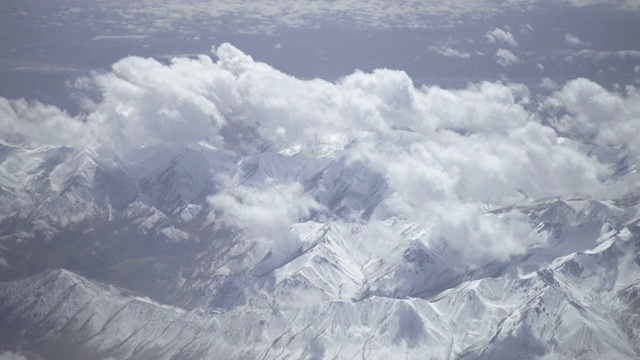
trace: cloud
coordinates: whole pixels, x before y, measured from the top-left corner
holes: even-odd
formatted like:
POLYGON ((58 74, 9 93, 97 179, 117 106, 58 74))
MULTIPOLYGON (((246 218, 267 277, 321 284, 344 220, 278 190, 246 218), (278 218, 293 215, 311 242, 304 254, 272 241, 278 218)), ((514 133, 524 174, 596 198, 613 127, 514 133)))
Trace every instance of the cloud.
MULTIPOLYGON (((568 3, 576 7, 580 7, 598 5, 606 5, 611 4, 605 0, 569 0, 568 3)), ((623 9, 634 10, 638 10, 639 5, 637 0, 622 0, 616 4, 616 7, 623 9)))
POLYGON ((4 352, 0 352, 0 360, 26 360, 28 359, 24 356, 18 353, 16 353, 9 351, 2 351, 4 352))
POLYGON ((485 34, 485 37, 489 43, 500 43, 512 46, 513 47, 517 47, 518 45, 513 36, 510 32, 499 28, 495 28, 485 34))
POLYGON ((283 260, 301 247, 301 243, 289 229, 292 225, 308 218, 312 212, 323 209, 309 194, 305 193, 301 183, 279 183, 269 180, 259 188, 235 183, 230 179, 222 178, 222 191, 214 195, 208 197, 207 201, 216 214, 215 224, 219 228, 231 229, 242 234, 242 236, 253 240, 264 251, 269 251, 274 261, 283 260))
POLYGON ((407 140, 406 144, 397 145, 392 139, 375 141, 371 144, 361 144, 357 151, 360 160, 372 168, 386 175, 393 194, 382 203, 372 216, 372 221, 380 221, 392 217, 425 225, 429 228, 428 237, 430 246, 439 251, 448 248, 465 258, 467 264, 478 264, 497 259, 503 260, 515 254, 523 253, 533 243, 539 242, 524 215, 514 212, 497 215, 487 214, 487 203, 492 207, 521 200, 523 193, 535 198, 557 194, 584 191, 590 192, 599 186, 598 175, 605 173, 605 169, 594 165, 590 159, 560 144, 553 131, 539 125, 525 121, 522 129, 503 130, 504 136, 498 132, 487 134, 461 134, 453 131, 441 130, 426 138, 407 140), (568 179, 577 180, 573 184, 568 179))
POLYGON ((220 213, 216 221, 225 227, 231 227, 246 232, 253 237, 279 237, 288 232, 290 225, 309 216, 312 210, 319 210, 320 206, 312 197, 304 193, 302 185, 298 183, 287 183, 281 184, 273 182, 267 182, 262 189, 234 183, 226 178, 223 192, 211 196, 207 199, 212 208, 220 213))
POLYGON ((508 67, 518 63, 522 61, 515 55, 510 51, 505 49, 499 49, 496 53, 495 55, 497 63, 504 67, 508 67))
POLYGON ((590 60, 596 62, 600 62, 612 60, 640 59, 640 51, 636 50, 603 51, 587 49, 582 49, 566 57, 566 61, 571 62, 575 61, 577 58, 582 59, 590 60))
MULTIPOLYGON (((100 5, 88 11, 70 4, 59 4, 52 13, 63 19, 73 15, 69 22, 85 21, 98 31, 103 30, 105 34, 117 24, 122 24, 121 29, 130 24, 130 19, 136 19, 135 35, 154 33, 176 29, 180 23, 180 29, 193 30, 216 22, 220 19, 243 25, 236 28, 243 32, 256 33, 273 32, 282 27, 296 28, 313 27, 330 19, 350 26, 386 28, 390 27, 411 28, 424 28, 430 26, 435 22, 442 24, 451 24, 455 18, 468 13, 491 15, 512 7, 503 5, 498 7, 486 0, 470 0, 463 6, 445 0, 425 1, 413 0, 395 3, 391 7, 387 1, 375 0, 365 2, 352 0, 333 1, 327 0, 308 2, 292 2, 272 0, 249 2, 238 0, 220 0, 213 4, 209 1, 169 0, 146 0, 135 3, 117 2, 100 0, 100 5), (96 12, 96 8, 110 15, 107 23, 96 12)), ((97 35, 104 37, 109 35, 97 35)))
POLYGON ((560 87, 559 86, 556 82, 549 78, 546 77, 542 79, 539 85, 541 88, 549 90, 556 90, 560 87))
MULTIPOLYGON (((312 28, 332 20, 337 24, 346 24, 361 28, 427 28, 436 25, 459 25, 460 17, 468 14, 481 18, 505 14, 509 12, 542 8, 542 1, 536 0, 523 2, 515 1, 496 2, 488 0, 467 0, 462 7, 459 2, 444 0, 411 0, 393 3, 390 7, 388 1, 380 0, 363 1, 353 0, 320 0, 311 2, 266 0, 249 2, 240 0, 219 0, 214 2, 199 0, 146 0, 131 2, 97 0, 98 6, 89 8, 79 7, 72 3, 57 2, 43 14, 43 26, 58 22, 69 24, 81 22, 99 36, 108 36, 113 28, 128 29, 131 35, 146 35, 179 29, 185 32, 195 33, 211 24, 230 23, 237 24, 233 31, 249 33, 263 33, 274 32, 282 28, 312 28), (131 19, 136 19, 135 26, 131 26, 131 19)), ((579 7, 588 4, 599 4, 609 8, 637 11, 639 7, 632 0, 612 2, 608 0, 572 0, 561 5, 570 12, 573 6, 579 7)))
POLYGON ((448 46, 431 46, 430 45, 429 50, 437 54, 447 57, 456 57, 466 59, 471 57, 470 53, 454 49, 448 46))
POLYGON ((611 92, 599 85, 587 79, 581 78, 568 82, 549 99, 546 103, 548 107, 562 110, 558 116, 553 119, 553 126, 561 132, 570 134, 584 141, 609 146, 618 146, 623 145, 633 148, 637 154, 638 149, 637 140, 640 135, 640 94, 636 88, 628 87, 625 94, 611 92))
POLYGON ((581 41, 578 36, 568 33, 566 34, 565 35, 565 40, 570 46, 579 47, 585 47, 590 46, 590 44, 585 42, 581 41))
MULTIPOLYGON (((236 28, 241 32, 254 33, 274 32, 283 27, 295 28, 314 27, 331 19, 343 24, 365 28, 377 27, 424 28, 433 25, 435 21, 440 24, 452 24, 455 18, 468 13, 481 14, 494 14, 509 8, 511 6, 491 6, 487 0, 473 0, 466 2, 464 6, 442 0, 424 1, 413 0, 395 3, 391 6, 384 0, 361 1, 349 0, 336 1, 324 0, 309 2, 287 2, 272 0, 265 0, 248 3, 240 0, 220 0, 213 4, 209 1, 169 0, 145 0, 134 4, 101 0, 98 8, 110 15, 108 21, 103 21, 93 8, 90 13, 84 9, 67 4, 61 5, 51 12, 63 19, 71 15, 73 22, 84 21, 97 31, 103 30, 105 34, 116 24, 122 24, 121 29, 130 26, 130 19, 137 19, 134 36, 165 31, 174 31, 179 23, 181 30, 194 30, 212 23, 217 23, 219 19, 242 25, 236 28)), ((109 35, 97 35, 103 38, 109 35)))
POLYGON ((406 195, 406 201, 419 203, 455 198, 478 202, 519 197, 522 191, 533 197, 541 197, 576 191, 588 192, 599 185, 596 175, 600 169, 588 158, 561 144, 554 130, 541 124, 539 118, 526 109, 528 102, 528 89, 520 85, 507 85, 492 83, 483 83, 460 90, 446 90, 438 87, 426 88, 414 95, 414 105, 429 122, 429 126, 409 133, 391 131, 359 141, 356 154, 370 161, 371 165, 388 175, 392 183, 406 195), (566 172, 581 175, 568 183, 560 174, 566 172), (479 178, 473 174, 483 174, 479 178))
POLYGON ((86 137, 90 135, 82 117, 71 117, 65 112, 53 106, 43 104, 37 101, 29 102, 23 99, 11 100, 0 97, 0 138, 10 144, 30 144, 35 146, 46 144, 58 145, 81 144, 87 141, 92 142, 86 137))
MULTIPOLYGON (((607 189, 600 182, 610 174, 608 166, 579 150, 567 136, 578 140, 589 138, 603 144, 632 144, 638 134, 638 95, 631 89, 626 96, 612 93, 585 79, 572 81, 543 102, 557 117, 545 120, 531 102, 529 90, 525 85, 497 82, 473 83, 462 89, 446 89, 435 86, 416 87, 407 73, 382 68, 369 73, 357 71, 335 82, 297 79, 256 60, 227 43, 213 49, 214 59, 205 55, 161 61, 130 56, 114 64, 110 72, 95 74, 77 86, 79 91, 87 89, 85 116, 72 118, 58 109, 35 102, 1 100, 3 140, 57 144, 94 141, 117 149, 126 157, 127 149, 146 144, 170 142, 180 144, 202 141, 243 154, 268 151, 292 154, 300 151, 309 156, 357 162, 389 183, 389 194, 366 221, 373 227, 387 227, 389 222, 416 223, 428 229, 428 242, 434 248, 454 250, 475 264, 523 253, 537 239, 526 218, 519 213, 487 214, 489 208, 509 205, 525 196, 537 198, 578 193, 596 194, 607 189), (619 119, 609 125, 601 119, 619 119)), ((271 251, 273 259, 283 259, 300 247, 300 240, 290 232, 290 225, 307 219, 313 211, 328 211, 298 183, 281 183, 271 179, 250 186, 222 177, 219 192, 208 197, 218 227, 231 229, 271 251)), ((507 65, 514 63, 512 52, 500 50, 507 65)))
POLYGON ((361 140, 353 150, 357 160, 385 175, 394 193, 374 213, 372 219, 380 221, 390 216, 428 225, 431 245, 437 248, 447 246, 458 252, 472 265, 491 259, 503 259, 523 251, 532 243, 538 241, 525 218, 516 213, 508 213, 497 216, 486 214, 487 204, 516 202, 524 194, 536 198, 576 192, 594 193, 600 186, 599 176, 607 174, 607 169, 588 157, 565 145, 552 129, 542 125, 526 108, 529 93, 521 86, 485 83, 456 91, 433 87, 414 93, 413 104, 431 124, 417 133, 388 133, 361 140))
POLYGON ((101 136, 103 142, 115 142, 114 146, 131 146, 167 142, 183 143, 187 141, 208 139, 218 146, 221 140, 215 136, 225 123, 224 119, 217 104, 231 104, 233 99, 221 99, 215 93, 215 89, 228 86, 232 76, 229 72, 215 71, 218 66, 208 56, 200 56, 196 59, 174 58, 168 66, 153 59, 146 59, 135 57, 125 58, 112 66, 112 72, 95 76, 95 82, 102 95, 101 100, 87 118, 87 124, 103 129, 101 136), (201 76, 194 75, 201 70, 201 76))

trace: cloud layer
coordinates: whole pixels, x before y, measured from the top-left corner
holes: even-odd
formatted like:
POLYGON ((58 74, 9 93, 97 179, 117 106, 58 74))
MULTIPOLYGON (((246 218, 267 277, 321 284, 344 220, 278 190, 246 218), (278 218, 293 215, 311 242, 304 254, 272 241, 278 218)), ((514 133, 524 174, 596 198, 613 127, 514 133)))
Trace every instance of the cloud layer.
MULTIPOLYGON (((182 30, 202 26, 224 27, 229 18, 239 32, 270 32, 282 27, 292 28, 311 27, 331 21, 350 27, 375 27, 426 28, 434 25, 455 24, 461 15, 471 14, 475 17, 486 17, 512 10, 547 8, 549 4, 536 0, 500 2, 485 0, 468 0, 463 3, 445 0, 411 0, 391 3, 381 0, 364 1, 348 0, 320 0, 311 2, 271 0, 252 1, 228 0, 205 1, 201 0, 147 0, 133 2, 98 0, 94 7, 83 7, 71 2, 61 2, 52 8, 47 7, 48 12, 45 17, 57 23, 84 22, 100 34, 101 29, 107 36, 114 36, 109 30, 116 28, 125 29, 130 36, 178 29, 182 30)), ((614 4, 606 0, 569 0, 556 5, 581 7, 598 4, 628 10, 639 10, 638 3, 634 0, 619 1, 614 4)))
MULTIPOLYGON (((529 88, 519 84, 485 82, 454 90, 428 86, 417 89, 405 72, 382 69, 370 73, 356 72, 336 82, 297 79, 256 61, 227 43, 213 49, 216 60, 204 55, 192 58, 176 58, 167 63, 136 57, 125 58, 113 65, 112 70, 78 82, 78 91, 85 91, 85 114, 74 118, 56 108, 35 102, 0 99, 0 136, 6 143, 27 145, 100 145, 114 147, 124 154, 131 148, 165 142, 181 144, 203 141, 244 154, 266 151, 294 154, 302 150, 307 156, 337 158, 359 163, 388 181, 391 194, 376 208, 369 221, 379 227, 391 221, 419 224, 428 229, 427 241, 435 248, 448 247, 475 262, 506 258, 523 251, 538 239, 521 213, 486 214, 488 210, 522 200, 579 193, 597 195, 606 190, 601 183, 613 170, 575 144, 580 140, 604 146, 625 146, 635 150, 639 131, 640 97, 634 87, 622 93, 611 92, 586 79, 570 81, 542 101, 540 107, 532 102, 529 88)), ((306 218, 313 211, 323 209, 298 183, 280 183, 269 180, 256 189, 229 179, 222 180, 221 192, 209 198, 220 224, 233 227, 249 237, 279 239, 273 247, 293 249, 297 241, 289 232, 290 225, 306 218)))

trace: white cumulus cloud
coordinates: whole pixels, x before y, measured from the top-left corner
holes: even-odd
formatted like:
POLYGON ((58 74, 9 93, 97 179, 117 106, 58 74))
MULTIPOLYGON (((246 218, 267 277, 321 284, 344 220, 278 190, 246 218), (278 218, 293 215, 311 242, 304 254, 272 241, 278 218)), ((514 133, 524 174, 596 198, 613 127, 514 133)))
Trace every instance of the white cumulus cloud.
POLYGON ((495 28, 485 34, 485 37, 489 43, 500 43, 512 46, 513 47, 517 47, 518 43, 516 42, 512 33, 508 31, 499 28, 495 28))
POLYGON ((564 133, 569 133, 586 141, 602 145, 615 146, 623 145, 638 149, 638 144, 637 140, 640 135, 640 94, 635 87, 627 87, 625 95, 609 91, 596 83, 584 78, 580 78, 567 83, 546 102, 550 107, 563 109, 564 114, 554 119, 554 127, 564 133))
POLYGON ((462 51, 452 48, 448 46, 431 46, 430 45, 429 50, 437 54, 447 57, 456 57, 466 59, 466 58, 470 58, 470 53, 462 51))
POLYGON ((299 183, 281 183, 269 182, 258 188, 235 183, 230 179, 222 179, 224 184, 223 191, 209 197, 208 201, 216 215, 216 226, 220 228, 231 228, 240 233, 245 237, 252 240, 259 247, 260 251, 269 253, 270 259, 275 265, 300 249, 301 243, 290 230, 291 225, 308 218, 312 211, 321 209, 320 205, 308 194, 304 193, 303 188, 299 183))
POLYGON ((579 37, 575 35, 568 33, 566 34, 565 35, 565 40, 569 45, 578 47, 579 46, 585 47, 590 45, 589 43, 581 41, 579 37))
POLYGON ((518 63, 522 61, 514 54, 510 51, 505 49, 499 49, 496 53, 495 55, 497 63, 504 67, 508 67, 518 63))
POLYGON ((209 197, 208 200, 213 209, 220 213, 216 220, 224 227, 229 226, 248 233, 252 237, 282 238, 290 235, 288 230, 290 225, 309 216, 310 212, 321 208, 313 198, 303 192, 303 187, 298 183, 267 183, 263 189, 234 183, 227 179, 226 182, 225 191, 209 197))
POLYGON ((27 144, 39 145, 46 144, 61 145, 82 143, 89 133, 82 117, 72 117, 58 108, 35 101, 30 102, 23 99, 11 100, 0 97, 0 136, 5 142, 17 144, 27 144))
MULTIPOLYGON (((523 215, 518 213, 486 214, 490 208, 508 205, 527 196, 534 198, 580 193, 595 194, 605 190, 600 181, 611 173, 609 167, 572 145, 572 140, 588 139, 601 144, 635 144, 639 131, 640 102, 636 90, 629 88, 625 96, 609 91, 584 78, 567 83, 544 102, 546 109, 556 110, 557 117, 545 120, 531 104, 529 90, 525 85, 497 82, 474 83, 462 89, 447 89, 435 86, 416 87, 406 72, 382 69, 367 73, 358 71, 335 82, 297 79, 253 59, 231 45, 226 43, 214 49, 214 58, 205 55, 189 58, 177 58, 165 63, 133 56, 114 63, 112 70, 87 80, 97 93, 87 97, 87 114, 73 118, 56 108, 34 102, 0 99, 0 135, 5 142, 54 145, 99 142, 104 146, 113 146, 123 151, 145 144, 169 142, 180 144, 203 141, 244 154, 298 149, 308 156, 339 158, 361 163, 388 183, 390 192, 367 221, 380 228, 392 220, 419 223, 428 229, 431 246, 453 248, 472 262, 503 259, 526 250, 529 245, 539 240, 523 215)), ((250 186, 222 178, 220 192, 208 197, 218 226, 233 229, 271 249, 273 258, 284 258, 301 246, 289 226, 306 219, 315 211, 324 211, 314 198, 298 183, 281 183, 271 180, 250 186)), ((511 51, 500 49, 496 55, 507 66, 519 61, 511 51)))

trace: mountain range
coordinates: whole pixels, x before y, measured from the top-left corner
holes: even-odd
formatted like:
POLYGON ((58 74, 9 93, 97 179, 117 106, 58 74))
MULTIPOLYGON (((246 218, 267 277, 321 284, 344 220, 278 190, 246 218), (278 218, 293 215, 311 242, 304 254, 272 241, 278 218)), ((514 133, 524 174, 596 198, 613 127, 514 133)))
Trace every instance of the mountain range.
MULTIPOLYGON (((394 213, 387 204, 397 196, 388 176, 353 158, 349 146, 327 150, 311 144, 295 148, 268 149, 245 155, 202 142, 176 145, 156 144, 121 153, 102 147, 30 146, 1 145, 0 152, 0 347, 30 359, 564 359, 632 359, 640 356, 640 193, 632 191, 609 199, 580 195, 534 198, 524 195, 512 203, 488 204, 484 216, 501 218, 506 213, 518 213, 531 225, 533 240, 524 249, 508 256, 471 261, 463 248, 430 238, 434 225, 394 213)), ((589 148, 590 153, 615 154, 618 179, 635 173, 635 162, 626 149, 589 148)), ((485 246, 500 246, 499 238, 485 246)))

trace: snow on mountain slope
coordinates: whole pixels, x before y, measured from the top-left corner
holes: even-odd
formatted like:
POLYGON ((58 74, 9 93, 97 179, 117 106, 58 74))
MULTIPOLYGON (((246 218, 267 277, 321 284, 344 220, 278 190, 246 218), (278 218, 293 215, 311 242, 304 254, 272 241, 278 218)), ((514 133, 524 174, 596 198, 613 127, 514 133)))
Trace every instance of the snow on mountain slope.
POLYGON ((300 154, 289 157, 278 154, 239 156, 197 146, 161 150, 142 149, 132 158, 98 158, 92 150, 77 151, 71 148, 15 150, 20 156, 2 164, 16 172, 4 174, 3 183, 14 184, 11 201, 38 199, 37 203, 3 220, 2 257, 11 260, 4 272, 4 281, 35 273, 31 278, 0 283, 3 342, 23 345, 51 359, 109 356, 117 358, 283 358, 289 356, 307 358, 396 358, 400 356, 427 358, 509 358, 514 354, 532 358, 633 358, 638 356, 637 309, 636 299, 640 270, 640 244, 636 222, 639 205, 628 200, 624 207, 583 197, 522 202, 508 209, 526 213, 538 231, 540 241, 522 255, 473 267, 457 262, 458 251, 431 240, 429 226, 391 217, 383 224, 366 221, 376 207, 391 191, 383 179, 362 165, 339 157, 316 159, 300 154), (265 181, 296 181, 321 204, 319 209, 290 228, 299 249, 280 259, 264 253, 261 236, 253 237, 239 229, 221 227, 207 197, 220 189, 230 177, 239 186, 258 186, 265 181), (146 161, 156 151, 165 151, 155 169, 146 161), (25 183, 12 180, 11 174, 38 174, 25 183), (65 270, 40 270, 63 267, 85 274, 89 279, 65 270))
POLYGON ((431 298, 401 298, 369 296, 359 300, 331 300, 315 296, 296 276, 288 276, 290 289, 308 297, 280 293, 278 284, 270 295, 291 301, 263 307, 250 300, 238 307, 221 311, 196 309, 189 311, 156 303, 137 296, 132 292, 93 282, 67 271, 48 271, 32 278, 1 284, 2 300, 0 306, 5 340, 16 337, 53 358, 81 358, 81 354, 100 354, 133 359, 160 358, 205 358, 219 356, 227 358, 279 358, 287 356, 310 358, 363 356, 376 359, 404 356, 426 358, 509 358, 520 353, 523 357, 566 358, 633 358, 638 356, 636 329, 632 319, 620 316, 635 300, 630 293, 639 285, 637 275, 639 266, 632 250, 637 250, 638 239, 627 230, 604 233, 602 246, 590 252, 574 253, 535 273, 523 274, 508 271, 497 277, 466 281, 431 298))

